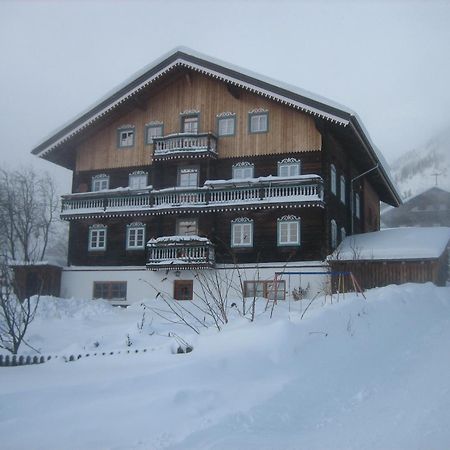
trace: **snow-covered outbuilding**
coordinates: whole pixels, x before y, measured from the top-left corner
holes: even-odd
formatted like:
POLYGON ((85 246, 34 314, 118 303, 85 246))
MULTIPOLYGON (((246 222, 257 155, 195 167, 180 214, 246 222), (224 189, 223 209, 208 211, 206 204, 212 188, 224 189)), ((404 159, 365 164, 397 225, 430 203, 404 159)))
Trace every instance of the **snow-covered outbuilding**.
POLYGON ((347 237, 328 258, 333 271, 341 272, 346 271, 351 271, 363 288, 370 288, 384 286, 390 284, 399 284, 409 282, 432 282, 439 286, 445 285, 447 281, 449 272, 449 256, 448 248, 450 240, 450 227, 405 227, 388 229, 364 234, 359 234, 347 237))

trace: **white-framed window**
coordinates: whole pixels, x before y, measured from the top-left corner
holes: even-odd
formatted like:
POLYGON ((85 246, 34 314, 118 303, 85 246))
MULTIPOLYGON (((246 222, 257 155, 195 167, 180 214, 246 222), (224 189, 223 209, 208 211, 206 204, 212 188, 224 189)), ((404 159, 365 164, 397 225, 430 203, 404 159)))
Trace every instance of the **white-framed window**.
POLYGON ((218 136, 231 136, 235 135, 236 121, 236 116, 231 113, 224 113, 217 116, 217 126, 218 136))
POLYGON ((265 298, 266 296, 266 282, 264 281, 244 281, 244 296, 247 297, 258 298, 256 297, 265 298))
POLYGON ((277 281, 275 286, 274 281, 262 281, 258 280, 254 281, 244 281, 244 296, 254 298, 266 298, 273 301, 276 297, 277 300, 285 300, 286 284, 284 280, 277 281))
POLYGON ((261 110, 249 111, 249 133, 264 133, 268 131, 268 111, 261 110))
POLYGON ((336 195, 337 190, 337 186, 336 167, 332 163, 330 166, 330 188, 332 193, 336 195))
POLYGON ((249 162, 239 162, 241 163, 237 163, 232 166, 232 178, 237 179, 253 178, 254 176, 254 164, 249 162))
POLYGON ((198 187, 199 169, 200 168, 191 166, 189 167, 180 167, 178 170, 178 187, 198 187))
POLYGON ((145 129, 145 140, 146 144, 152 144, 153 142, 153 138, 158 137, 162 137, 164 132, 164 127, 162 122, 153 123, 150 123, 146 124, 145 129))
POLYGON ((233 220, 231 224, 231 247, 253 247, 253 220, 243 217, 233 220))
POLYGON ((120 127, 117 131, 117 146, 120 148, 134 147, 135 130, 134 126, 130 125, 131 126, 124 126, 120 127))
POLYGON ((345 227, 342 227, 341 230, 341 241, 343 241, 346 237, 346 232, 345 227))
POLYGON ((355 200, 354 198, 355 204, 355 216, 359 219, 361 215, 361 210, 360 197, 359 193, 355 193, 355 200))
POLYGON ((89 251, 102 251, 106 250, 107 229, 106 225, 96 224, 89 227, 89 238, 88 247, 89 251))
POLYGON ((277 222, 277 232, 278 236, 277 240, 278 246, 300 246, 300 218, 293 216, 284 216, 279 218, 277 222))
POLYGON ((126 242, 126 246, 127 250, 141 250, 145 248, 145 225, 140 222, 135 222, 127 225, 126 242))
POLYGON ((199 115, 200 114, 197 113, 193 114, 182 114, 181 119, 181 129, 183 133, 186 133, 197 134, 199 130, 199 115))
POLYGON ((281 177, 285 177, 296 176, 300 175, 301 171, 301 168, 300 161, 294 158, 286 158, 279 162, 278 163, 278 176, 281 177))
POLYGON ((140 171, 135 171, 137 172, 130 173, 129 176, 129 185, 130 189, 143 189, 147 187, 148 183, 148 175, 146 172, 140 171))
POLYGON ((92 191, 97 192, 95 191, 100 191, 109 189, 109 176, 105 174, 99 174, 92 177, 92 191))
POLYGON ((331 244, 332 249, 335 249, 337 246, 337 225, 335 220, 333 218, 331 221, 331 244))
POLYGON ((340 200, 344 205, 346 202, 346 180, 343 174, 340 177, 340 200))
POLYGON ((186 218, 184 219, 178 219, 177 222, 177 228, 176 232, 178 236, 185 236, 198 235, 198 223, 197 219, 186 218))

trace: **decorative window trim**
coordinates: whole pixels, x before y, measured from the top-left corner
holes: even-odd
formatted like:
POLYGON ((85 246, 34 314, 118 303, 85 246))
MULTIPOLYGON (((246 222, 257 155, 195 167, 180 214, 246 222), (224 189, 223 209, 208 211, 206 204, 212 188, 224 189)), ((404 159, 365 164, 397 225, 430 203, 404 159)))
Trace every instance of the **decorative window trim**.
POLYGON ((301 160, 299 160, 295 158, 286 158, 281 161, 278 161, 277 166, 277 170, 278 176, 282 176, 280 173, 282 167, 294 167, 294 166, 298 168, 297 173, 298 174, 290 175, 287 176, 296 176, 301 174, 301 160))
POLYGON ((334 250, 337 246, 337 224, 335 220, 333 218, 330 222, 330 238, 331 248, 334 250))
POLYGON ((153 121, 145 124, 144 131, 144 139, 145 145, 152 145, 153 143, 153 139, 149 139, 148 133, 149 129, 152 129, 161 128, 161 135, 159 136, 154 136, 156 137, 160 137, 164 136, 164 123, 161 121, 153 121))
POLYGON ((148 172, 142 171, 133 171, 135 172, 129 173, 129 180, 128 185, 130 189, 143 189, 148 186, 148 172), (141 187, 137 188, 132 188, 131 185, 131 178, 134 176, 145 176, 146 178, 146 182, 144 187, 142 188, 141 187))
MULTIPOLYGON (((285 215, 277 220, 277 246, 281 247, 286 246, 292 247, 301 245, 301 219, 293 215, 285 215), (281 224, 296 224, 296 229, 297 241, 288 240, 287 242, 281 242, 281 224)), ((288 233, 290 236, 290 229, 288 233)))
POLYGON ((346 179, 344 175, 341 175, 340 178, 340 199, 341 203, 346 204, 346 179))
POLYGON ((109 185, 110 179, 109 175, 105 174, 98 174, 91 177, 91 190, 92 192, 96 192, 109 189, 109 185), (101 186, 102 182, 103 181, 107 181, 107 187, 105 188, 96 189, 95 186, 99 181, 101 186))
MULTIPOLYGON (((128 224, 126 227, 126 249, 129 250, 144 250, 145 248, 145 240, 146 228, 144 223, 140 222, 135 222, 128 224), (131 232, 132 230, 137 232, 138 230, 142 230, 142 243, 138 245, 135 243, 134 245, 130 245, 131 232)), ((134 241, 138 242, 137 235, 134 237, 134 241)))
POLYGON ((117 148, 130 148, 134 147, 135 143, 135 134, 136 136, 135 130, 135 126, 133 125, 123 125, 117 128, 117 148), (131 143, 129 144, 122 144, 122 138, 121 133, 125 133, 123 132, 132 132, 132 136, 131 143))
POLYGON ((179 166, 177 169, 177 187, 193 188, 199 186, 200 171, 200 167, 198 166, 179 166), (195 170, 197 175, 197 181, 195 186, 189 186, 191 185, 186 186, 182 186, 181 183, 181 171, 186 169, 191 170, 195 170))
POLYGON ((180 129, 181 133, 192 134, 196 134, 200 132, 200 111, 194 110, 186 110, 188 111, 181 112, 180 115, 180 129), (196 117, 197 119, 197 130, 195 133, 189 131, 185 132, 184 129, 185 119, 189 117, 196 117))
POLYGON ((248 133, 251 134, 256 134, 267 133, 269 130, 269 111, 265 109, 260 108, 258 109, 254 109, 248 112, 248 133), (252 130, 252 118, 256 116, 261 116, 263 115, 267 116, 266 117, 266 128, 263 130, 252 130))
POLYGON ((107 247, 107 226, 102 224, 94 224, 89 227, 88 246, 88 251, 105 251, 107 247), (99 243, 100 232, 104 231, 103 232, 103 245, 101 246, 98 245, 99 243), (93 245, 95 241, 95 246, 93 245))
POLYGON ((254 232, 253 228, 254 224, 253 220, 246 217, 241 217, 235 219, 231 221, 231 248, 253 248, 253 236, 254 232), (239 243, 235 243, 235 231, 238 226, 242 226, 247 224, 250 225, 249 230, 249 242, 244 244, 242 237, 242 231, 241 234, 241 238, 239 243))
POLYGON ((236 134, 236 115, 235 113, 227 112, 223 112, 225 113, 221 113, 216 116, 217 117, 216 122, 217 136, 222 137, 235 136, 236 134), (233 119, 233 132, 231 133, 221 133, 220 130, 220 122, 223 120, 230 120, 228 119, 233 119))
POLYGON ((236 179, 243 178, 241 179, 248 178, 254 178, 254 163, 253 163, 246 161, 242 161, 236 163, 232 165, 232 178, 238 178, 236 179), (251 168, 251 176, 249 177, 242 177, 236 176, 236 172, 243 168, 251 168))
POLYGON ((337 191, 337 175, 336 168, 334 164, 331 164, 330 167, 330 190, 332 194, 336 195, 337 191))

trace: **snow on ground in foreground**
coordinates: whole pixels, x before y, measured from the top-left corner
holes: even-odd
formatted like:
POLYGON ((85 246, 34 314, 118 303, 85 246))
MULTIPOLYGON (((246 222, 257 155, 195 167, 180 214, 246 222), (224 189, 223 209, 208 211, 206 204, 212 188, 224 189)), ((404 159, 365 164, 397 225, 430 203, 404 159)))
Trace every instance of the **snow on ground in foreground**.
POLYGON ((254 324, 237 317, 219 334, 211 328, 197 336, 185 327, 164 323, 148 311, 142 332, 136 327, 143 314, 139 305, 126 309, 114 309, 102 302, 46 299, 30 334, 31 343, 45 353, 86 352, 126 349, 126 335, 134 348, 149 348, 148 353, 87 358, 71 363, 54 360, 43 365, 0 369, 0 420, 1 448, 8 449, 264 449, 450 449, 450 288, 437 288, 432 285, 409 284, 372 290, 367 293, 367 301, 349 294, 331 305, 318 298, 301 321, 298 302, 289 313, 287 303, 277 305, 273 319, 262 313, 254 324), (172 330, 194 345, 193 353, 179 355, 171 353, 175 340, 166 336, 172 330))

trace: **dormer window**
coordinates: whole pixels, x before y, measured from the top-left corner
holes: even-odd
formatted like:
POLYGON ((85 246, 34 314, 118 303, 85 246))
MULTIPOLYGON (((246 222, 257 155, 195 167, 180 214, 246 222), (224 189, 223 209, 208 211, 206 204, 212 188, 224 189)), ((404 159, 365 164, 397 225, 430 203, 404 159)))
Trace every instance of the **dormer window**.
POLYGON ((268 131, 268 111, 263 109, 257 109, 249 112, 249 133, 264 133, 268 131))
POLYGON ((181 129, 182 133, 197 134, 199 130, 199 113, 196 111, 187 111, 182 113, 181 114, 181 129))
POLYGON ((158 137, 162 137, 164 134, 164 127, 162 122, 151 122, 145 125, 145 143, 148 145, 153 143, 153 138, 158 137))
POLYGON ((281 177, 285 177, 296 176, 300 175, 300 171, 301 169, 300 165, 300 161, 294 158, 286 158, 279 162, 278 163, 278 176, 281 177))
POLYGON ((109 176, 105 174, 99 174, 92 177, 92 191, 97 192, 95 191, 100 191, 109 189, 109 176))
POLYGON ((249 162, 240 162, 232 166, 232 178, 234 179, 238 179, 253 178, 254 176, 254 164, 253 164, 249 162))
POLYGON ((128 125, 120 127, 117 131, 117 144, 118 148, 123 148, 132 147, 134 146, 134 142, 135 132, 134 126, 130 125, 128 125))
POLYGON ((143 189, 147 187, 148 181, 148 175, 146 172, 140 171, 135 171, 137 172, 130 173, 129 176, 129 188, 132 189, 143 189))

